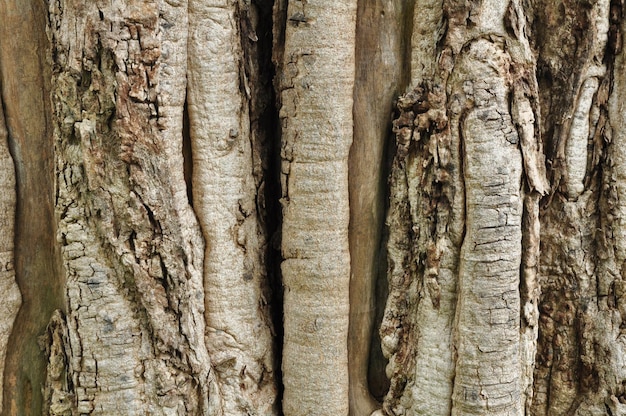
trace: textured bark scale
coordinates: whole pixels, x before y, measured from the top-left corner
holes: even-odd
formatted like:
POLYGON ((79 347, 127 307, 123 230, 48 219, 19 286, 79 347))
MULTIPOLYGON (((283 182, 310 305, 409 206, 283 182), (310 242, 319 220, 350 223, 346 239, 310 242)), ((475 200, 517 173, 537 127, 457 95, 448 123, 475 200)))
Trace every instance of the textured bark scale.
POLYGON ((457 117, 462 143, 462 166, 465 191, 465 230, 459 258, 457 299, 454 337, 456 357, 452 415, 520 415, 522 410, 519 333, 520 323, 520 304, 519 285, 522 231, 522 164, 518 135, 508 112, 502 111, 508 107, 509 86, 508 81, 510 58, 498 45, 482 39, 471 43, 458 59, 451 77, 451 113, 457 117))
POLYGON ((389 227, 390 293, 381 332, 384 350, 389 358, 388 374, 391 378, 391 388, 382 407, 389 414, 403 414, 409 410, 418 414, 522 414, 527 397, 532 397, 532 376, 523 357, 532 360, 536 343, 536 322, 525 325, 520 337, 520 316, 536 316, 537 286, 534 278, 538 237, 537 196, 547 192, 541 145, 536 136, 536 85, 532 76, 532 57, 525 35, 525 14, 518 3, 473 3, 463 6, 454 2, 443 2, 443 13, 429 7, 433 17, 421 14, 416 22, 432 19, 431 31, 446 26, 435 17, 446 15, 447 32, 440 34, 441 46, 425 41, 428 31, 414 28, 412 62, 429 63, 429 56, 437 56, 437 63, 413 67, 413 89, 398 100, 399 116, 394 123, 398 148, 391 175, 391 205, 387 222, 389 227), (526 279, 520 286, 520 274, 526 279))
POLYGON ((68 363, 72 381, 73 412, 97 414, 181 414, 221 414, 221 406, 204 339, 202 272, 202 239, 194 215, 186 201, 182 154, 182 116, 184 100, 186 63, 185 55, 186 37, 178 30, 187 26, 186 8, 167 4, 89 5, 62 1, 51 3, 50 13, 53 50, 53 90, 56 153, 58 234, 67 276, 68 363))

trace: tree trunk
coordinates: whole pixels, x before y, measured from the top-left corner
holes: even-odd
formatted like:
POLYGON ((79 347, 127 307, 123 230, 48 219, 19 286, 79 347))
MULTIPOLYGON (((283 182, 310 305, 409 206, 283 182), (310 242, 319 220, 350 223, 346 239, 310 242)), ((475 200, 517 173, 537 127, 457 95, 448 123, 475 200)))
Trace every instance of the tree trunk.
POLYGON ((315 0, 128 0, 111 2, 75 0, 0 0, 0 294, 0 408, 3 415, 153 414, 158 415, 626 415, 626 341, 623 335, 626 293, 626 60, 623 49, 624 7, 623 0, 410 0, 323 1, 315 0))

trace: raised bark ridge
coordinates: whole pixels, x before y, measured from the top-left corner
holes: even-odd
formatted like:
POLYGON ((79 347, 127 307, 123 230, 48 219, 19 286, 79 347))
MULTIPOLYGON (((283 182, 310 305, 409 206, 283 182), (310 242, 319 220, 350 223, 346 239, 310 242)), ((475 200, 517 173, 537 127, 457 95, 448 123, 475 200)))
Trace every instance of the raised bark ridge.
POLYGON ((398 100, 399 116, 394 123, 397 151, 390 182, 392 199, 388 219, 389 230, 390 294, 381 331, 383 350, 389 358, 388 374, 391 378, 391 388, 382 407, 387 414, 402 414, 410 409, 419 414, 520 414, 531 391, 532 371, 527 367, 536 346, 537 287, 535 275, 538 246, 538 197, 547 191, 541 144, 537 131, 536 83, 533 77, 533 62, 525 32, 524 12, 518 3, 484 2, 462 4, 453 1, 443 3, 443 11, 417 17, 417 22, 442 20, 437 27, 448 27, 440 46, 428 40, 427 34, 414 31, 412 55, 439 56, 438 62, 412 68, 414 89, 398 100), (520 316, 529 317, 520 337, 520 316), (520 287, 520 273, 525 281, 520 287))
POLYGON ((522 168, 521 152, 518 147, 519 139, 510 115, 502 110, 507 108, 509 91, 508 80, 510 58, 497 44, 480 39, 466 47, 466 51, 458 59, 451 77, 451 111, 461 133, 462 159, 466 216, 463 242, 459 255, 455 342, 456 361, 452 415, 470 414, 483 415, 519 415, 522 411, 519 333, 520 306, 519 283, 521 256, 522 195, 521 190, 522 168))
POLYGON ((260 82, 258 74, 252 72, 246 61, 259 58, 242 51, 256 37, 249 17, 250 6, 244 7, 244 2, 221 1, 207 2, 191 0, 189 4, 189 65, 188 104, 193 165, 193 200, 206 243, 204 266, 205 315, 207 324, 206 343, 219 380, 226 415, 253 412, 265 415, 274 414, 277 410, 271 329, 268 307, 268 283, 265 265, 266 235, 261 223, 257 196, 264 191, 259 190, 263 173, 258 130, 252 129, 251 118, 255 116, 251 95, 260 87, 249 84, 260 82))
POLYGON ((290 1, 286 10, 287 19, 280 85, 282 144, 281 150, 283 203, 282 253, 284 260, 281 265, 284 285, 284 337, 282 367, 284 388, 283 411, 289 415, 344 415, 348 413, 348 361, 347 344, 349 313, 350 256, 348 238, 349 213, 348 194, 348 156, 353 134, 352 119, 356 1, 341 2, 290 1))

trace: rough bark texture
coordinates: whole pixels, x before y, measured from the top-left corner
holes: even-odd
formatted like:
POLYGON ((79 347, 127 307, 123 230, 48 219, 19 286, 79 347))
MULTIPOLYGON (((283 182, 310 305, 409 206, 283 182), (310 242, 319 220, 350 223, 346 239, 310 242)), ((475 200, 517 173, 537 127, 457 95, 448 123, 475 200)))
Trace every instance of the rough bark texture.
POLYGON ((0 0, 0 399, 2 415, 148 414, 179 415, 580 415, 626 415, 626 282, 626 66, 623 0, 373 0, 325 2, 318 0, 0 0))
POLYGON ((534 356, 536 323, 520 325, 520 317, 536 310, 536 285, 533 281, 537 247, 537 196, 547 191, 540 143, 535 134, 537 127, 533 107, 537 90, 533 72, 534 67, 526 35, 524 12, 519 3, 483 2, 470 3, 444 2, 441 10, 438 5, 416 5, 412 46, 412 90, 398 101, 400 116, 393 122, 398 146, 391 177, 391 205, 387 222, 390 230, 389 255, 390 294, 381 331, 384 351, 389 358, 388 374, 392 383, 382 408, 389 414, 521 414, 532 379, 528 364, 534 356))
POLYGON ((222 414, 222 406, 204 340, 202 272, 203 244, 198 225, 186 198, 182 152, 182 128, 186 65, 186 39, 187 15, 185 4, 151 3, 106 4, 60 1, 50 4, 50 29, 53 48, 53 91, 57 185, 57 214, 59 218, 59 237, 67 276, 68 364, 72 382, 68 393, 75 399, 59 412, 102 414, 222 414))

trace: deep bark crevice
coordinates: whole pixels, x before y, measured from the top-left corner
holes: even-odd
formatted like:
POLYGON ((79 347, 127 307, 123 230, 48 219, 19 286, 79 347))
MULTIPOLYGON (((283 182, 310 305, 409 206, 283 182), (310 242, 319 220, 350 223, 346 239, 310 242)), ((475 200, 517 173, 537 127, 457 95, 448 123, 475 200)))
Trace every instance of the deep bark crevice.
POLYGON ((275 0, 256 0, 252 2, 257 7, 257 26, 255 31, 258 57, 258 65, 260 88, 259 92, 262 96, 257 99, 263 104, 256 106, 256 128, 265 138, 264 144, 263 169, 264 173, 263 187, 259 189, 258 201, 262 207, 261 214, 261 220, 264 224, 268 240, 265 250, 265 258, 269 288, 270 315, 272 321, 274 344, 274 361, 277 365, 274 369, 274 375, 277 387, 277 402, 281 403, 283 388, 280 361, 282 354, 283 334, 283 290, 281 270, 281 258, 280 245, 282 220, 280 200, 281 196, 280 174, 281 162, 280 158, 281 136, 276 93, 273 83, 276 75, 276 68, 272 58, 275 46, 272 17, 275 0))
POLYGON ((189 119, 188 104, 186 100, 185 101, 183 112, 182 137, 182 147, 184 162, 184 175, 186 186, 186 191, 188 200, 191 207, 193 207, 193 190, 192 186, 193 168, 193 163, 191 147, 191 139, 189 125, 189 119))
POLYGON ((382 321, 388 290, 386 248, 386 231, 384 218, 388 208, 389 192, 388 179, 391 169, 391 157, 394 153, 391 126, 395 98, 406 88, 410 78, 410 40, 412 30, 414 1, 401 2, 393 1, 359 1, 358 5, 355 54, 357 63, 354 96, 353 118, 355 131, 349 159, 350 203, 351 214, 350 227, 351 274, 349 351, 351 374, 351 400, 362 404, 352 403, 351 415, 357 416, 370 413, 375 404, 372 400, 381 401, 389 388, 389 381, 384 373, 387 362, 382 352, 378 330, 382 321))

